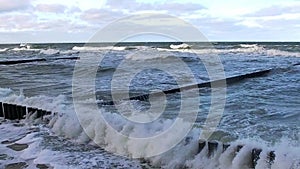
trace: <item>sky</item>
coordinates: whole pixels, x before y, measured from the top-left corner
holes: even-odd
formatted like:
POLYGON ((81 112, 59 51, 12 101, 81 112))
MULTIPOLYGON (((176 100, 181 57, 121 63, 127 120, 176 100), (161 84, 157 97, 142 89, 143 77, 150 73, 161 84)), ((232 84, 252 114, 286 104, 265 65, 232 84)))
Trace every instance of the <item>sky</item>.
POLYGON ((53 0, 49 1, 41 0, 0 0, 0 43, 14 43, 29 42, 33 43, 52 42, 86 42, 98 31, 109 24, 121 18, 135 14, 148 13, 159 13, 171 15, 180 18, 196 27, 209 41, 299 41, 300 37, 300 0, 167 0, 64 0, 53 0))

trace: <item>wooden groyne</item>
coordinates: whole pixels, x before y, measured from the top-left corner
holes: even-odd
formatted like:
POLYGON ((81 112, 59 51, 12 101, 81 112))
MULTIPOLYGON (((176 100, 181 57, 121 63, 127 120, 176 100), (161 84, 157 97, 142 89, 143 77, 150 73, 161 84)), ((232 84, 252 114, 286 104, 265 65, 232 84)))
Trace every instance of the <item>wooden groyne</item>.
MULTIPOLYGON (((20 120, 30 116, 36 113, 34 118, 43 118, 43 116, 52 114, 52 112, 33 107, 28 107, 20 105, 0 102, 0 117, 4 117, 4 119, 15 120, 20 120)), ((208 158, 215 158, 215 157, 219 158, 222 153, 223 153, 230 148, 233 154, 232 160, 240 153, 243 148, 246 148, 246 145, 240 144, 235 145, 231 144, 226 144, 217 141, 199 140, 197 149, 197 154, 201 153, 208 158)), ((250 149, 248 148, 246 153, 249 158, 245 159, 247 164, 249 168, 251 168, 255 169, 257 164, 261 157, 261 153, 264 151, 260 148, 254 148, 250 149)), ((275 151, 271 151, 267 152, 267 158, 263 160, 265 161, 267 167, 270 168, 274 163, 276 156, 275 151)))
POLYGON ((45 110, 40 109, 33 107, 28 107, 20 105, 13 104, 0 102, 0 117, 3 117, 4 119, 15 120, 19 120, 24 119, 28 116, 33 115, 31 114, 37 113, 36 116, 36 118, 43 118, 43 116, 52 114, 52 112, 45 110))
POLYGON ((79 57, 58 57, 56 58, 48 58, 50 59, 42 58, 26 59, 12 60, 0 61, 0 65, 8 65, 21 64, 25 63, 38 62, 42 62, 56 60, 77 60, 81 58, 79 57))
MULTIPOLYGON (((220 147, 221 149, 221 154, 225 152, 229 147, 234 146, 232 145, 223 143, 215 141, 199 140, 198 149, 198 153, 200 153, 206 149, 206 155, 208 158, 212 158, 217 155, 217 151, 220 147)), ((247 159, 248 163, 248 167, 255 169, 256 166, 262 152, 262 149, 258 148, 253 148, 247 152, 250 157, 250 159, 247 159)), ((265 161, 268 167, 271 168, 271 165, 274 163, 276 155, 275 156, 275 151, 269 151, 267 154, 267 158, 265 161)), ((233 159, 244 147, 245 149, 245 145, 235 145, 234 150, 234 155, 233 159)))
MULTIPOLYGON (((222 79, 211 81, 195 84, 189 85, 171 89, 158 92, 154 93, 151 93, 151 95, 156 95, 158 96, 162 94, 168 94, 177 93, 182 91, 191 89, 200 88, 211 87, 213 83, 214 88, 215 87, 222 87, 222 86, 225 82, 227 85, 231 85, 235 83, 241 82, 241 81, 246 79, 260 77, 265 75, 271 71, 273 69, 265 69, 267 70, 262 70, 254 72, 244 74, 235 76, 228 77, 224 79, 222 79)), ((150 94, 141 94, 143 95, 133 96, 129 98, 124 98, 124 100, 133 100, 148 101, 150 96, 150 94)), ((105 105, 112 105, 115 103, 112 101, 105 101, 101 103, 105 105)))
MULTIPOLYGON (((189 85, 171 89, 158 92, 154 93, 151 93, 151 95, 156 95, 158 96, 162 94, 168 94, 177 93, 186 90, 198 88, 212 87, 212 83, 214 88, 215 87, 222 87, 223 83, 225 82, 227 86, 233 84, 238 83, 244 80, 254 78, 261 77, 266 75, 272 71, 279 69, 283 69, 281 68, 270 68, 268 69, 260 70, 244 74, 228 77, 224 79, 215 80, 206 82, 189 85)), ((142 95, 133 96, 129 98, 124 98, 124 100, 133 100, 148 101, 150 96, 150 94, 140 94, 142 95)), ((287 67, 283 68, 284 69, 289 69, 293 67, 298 66, 300 65, 300 61, 299 63, 295 63, 287 67)), ((101 104, 108 105, 113 105, 115 101, 105 101, 101 104)))

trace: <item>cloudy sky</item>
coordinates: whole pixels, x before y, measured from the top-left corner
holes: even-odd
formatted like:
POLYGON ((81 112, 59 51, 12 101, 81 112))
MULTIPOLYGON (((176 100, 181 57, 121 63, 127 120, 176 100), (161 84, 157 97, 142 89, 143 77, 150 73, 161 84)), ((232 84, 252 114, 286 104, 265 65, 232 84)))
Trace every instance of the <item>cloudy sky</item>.
POLYGON ((90 37, 103 27, 123 17, 146 12, 153 12, 173 15, 186 21, 192 24, 196 27, 211 41, 299 41, 300 37, 300 0, 167 0, 64 0, 53 0, 49 1, 41 0, 0 0, 0 43, 41 42, 87 42, 90 37))

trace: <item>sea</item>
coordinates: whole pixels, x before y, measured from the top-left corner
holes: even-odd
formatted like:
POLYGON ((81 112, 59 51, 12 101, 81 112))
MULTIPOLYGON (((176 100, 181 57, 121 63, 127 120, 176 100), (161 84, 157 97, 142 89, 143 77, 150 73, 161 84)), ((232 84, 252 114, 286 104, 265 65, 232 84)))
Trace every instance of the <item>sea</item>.
POLYGON ((39 120, 31 117, 21 120, 10 120, 0 117, 0 168, 54 168, 58 169, 73 168, 178 168, 215 169, 245 169, 249 168, 300 169, 300 42, 184 42, 126 42, 121 43, 97 43, 17 44, 0 44, 0 102, 39 108, 53 112, 39 120), (190 85, 213 81, 210 68, 221 67, 224 78, 236 77, 270 69, 268 73, 256 77, 250 76, 226 85, 224 105, 212 102, 214 89, 208 86, 189 90, 197 90, 197 97, 188 98, 189 109, 181 109, 183 99, 179 91, 151 97, 151 101, 136 99, 123 99, 113 100, 112 91, 123 94, 123 89, 128 88, 128 97, 175 89, 190 85), (197 112, 192 127, 183 139, 165 152, 152 156, 142 156, 153 150, 164 148, 172 138, 172 133, 152 147, 145 145, 138 147, 129 139, 118 140, 99 119, 104 116, 118 132, 123 131, 126 135, 141 137, 149 137, 161 132, 166 132, 180 116, 181 111, 197 112), (217 142, 219 145, 228 144, 229 148, 221 150, 221 146, 211 155, 209 148, 199 149, 200 134, 205 128, 205 121, 214 110, 210 111, 213 104, 217 104, 218 109, 222 110, 219 119, 208 140, 217 142), (143 122, 136 125, 127 117, 143 117, 140 113, 150 108, 152 104, 165 105, 163 112, 155 115, 150 126, 143 122), (91 78, 94 81, 78 92, 74 81, 77 71, 85 75, 81 81, 88 83, 91 78), (261 151, 253 166, 252 149, 260 149, 261 151), (86 57, 89 61, 84 66, 84 72, 80 72, 80 64, 86 57), (209 61, 212 56, 219 58, 219 62, 209 61), (25 146, 20 150, 10 148, 19 145, 25 146), (79 94, 81 98, 80 104, 74 101, 79 94), (270 159, 270 152, 275 153, 275 159, 270 159), (84 114, 79 115, 75 103, 84 114), (181 69, 179 62, 184 64, 187 69, 181 69), (85 125, 78 119, 83 116, 85 125), (98 110, 93 110, 93 105, 97 105, 98 110))

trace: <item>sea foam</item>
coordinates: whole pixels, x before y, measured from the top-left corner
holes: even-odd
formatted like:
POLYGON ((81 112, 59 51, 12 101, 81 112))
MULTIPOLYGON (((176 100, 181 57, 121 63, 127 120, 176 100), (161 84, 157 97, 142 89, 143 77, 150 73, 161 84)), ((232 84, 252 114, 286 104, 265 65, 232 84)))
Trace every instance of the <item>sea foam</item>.
MULTIPOLYGON (((81 109, 82 114, 76 114, 71 105, 65 105, 66 100, 64 96, 52 97, 41 96, 35 97, 27 97, 13 94, 10 89, 0 89, 1 101, 37 107, 50 110, 54 112, 60 112, 52 116, 49 126, 54 133, 62 137, 68 138, 77 142, 86 144, 90 143, 99 145, 106 150, 131 157, 145 155, 155 149, 160 149, 172 142, 172 135, 175 133, 170 133, 170 137, 166 137, 162 142, 158 142, 157 147, 147 147, 147 141, 143 144, 138 144, 129 140, 123 139, 113 134, 112 128, 107 128, 102 119, 103 116, 110 121, 116 130, 120 132, 122 131, 132 136, 141 136, 163 131, 172 124, 172 120, 164 120, 158 121, 151 127, 137 127, 128 122, 119 114, 108 112, 103 109, 95 110, 91 109, 86 104, 82 104, 81 109), (79 122, 85 126, 84 131, 79 122)), ((260 169, 264 169, 270 166, 277 169, 288 168, 299 168, 300 156, 299 157, 300 148, 299 143, 291 144, 291 141, 284 139, 274 145, 270 145, 260 140, 256 141, 250 140, 239 140, 230 143, 230 147, 223 151, 220 146, 212 157, 207 156, 208 151, 207 146, 199 152, 198 142, 200 129, 195 127, 188 135, 188 139, 183 140, 169 151, 157 156, 144 158, 153 166, 167 168, 180 168, 184 167, 193 168, 213 169, 215 168, 226 169, 231 168, 235 169, 242 168, 249 168, 249 160, 252 148, 260 148, 263 150, 257 162, 256 168, 260 169), (271 151, 275 151, 276 156, 272 164, 267 163, 268 159, 267 154, 271 151), (236 147, 239 145, 244 145, 238 153, 236 147)), ((43 158, 37 158, 37 154, 32 152, 39 152, 37 148, 38 141, 35 141, 23 155, 24 158, 30 157, 38 159, 36 161, 43 161, 43 158)), ((20 143, 29 143, 32 136, 29 135, 18 142, 20 143)), ((47 154, 52 154, 52 152, 41 152, 47 154)))

